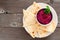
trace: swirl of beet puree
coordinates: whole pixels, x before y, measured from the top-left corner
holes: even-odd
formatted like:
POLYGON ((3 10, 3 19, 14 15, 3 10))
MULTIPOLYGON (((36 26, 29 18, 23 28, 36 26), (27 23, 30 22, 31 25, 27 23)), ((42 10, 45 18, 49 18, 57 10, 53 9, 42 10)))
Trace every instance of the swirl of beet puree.
POLYGON ((37 14, 37 18, 38 22, 45 25, 46 24, 50 23, 50 22, 52 19, 52 14, 50 10, 50 13, 47 14, 43 11, 46 9, 42 9, 40 10, 39 10, 37 14))

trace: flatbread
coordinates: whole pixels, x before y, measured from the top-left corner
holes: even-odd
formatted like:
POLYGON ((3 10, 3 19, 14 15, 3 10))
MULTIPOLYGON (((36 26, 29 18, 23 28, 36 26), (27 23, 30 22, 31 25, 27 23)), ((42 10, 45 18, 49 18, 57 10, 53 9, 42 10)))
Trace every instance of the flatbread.
POLYGON ((34 1, 32 5, 30 5, 30 7, 26 9, 26 11, 31 12, 31 13, 36 15, 36 14, 40 9, 41 8, 40 5, 35 2, 34 1))

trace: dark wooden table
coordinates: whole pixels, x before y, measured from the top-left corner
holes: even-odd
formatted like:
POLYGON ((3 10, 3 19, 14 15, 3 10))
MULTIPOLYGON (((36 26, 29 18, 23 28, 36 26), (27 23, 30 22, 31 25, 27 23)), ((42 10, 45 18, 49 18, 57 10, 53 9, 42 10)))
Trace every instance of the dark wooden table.
POLYGON ((4 10, 8 11, 8 14, 0 14, 0 40, 60 40, 60 1, 53 0, 55 1, 49 0, 0 0, 0 8, 4 9, 4 10), (42 2, 46 3, 50 5, 56 10, 59 20, 58 26, 57 27, 54 33, 51 35, 47 37, 42 39, 38 38, 33 39, 25 30, 22 26, 23 25, 22 21, 23 23, 22 18, 23 20, 23 14, 22 10, 25 9, 35 1, 38 2, 42 2))

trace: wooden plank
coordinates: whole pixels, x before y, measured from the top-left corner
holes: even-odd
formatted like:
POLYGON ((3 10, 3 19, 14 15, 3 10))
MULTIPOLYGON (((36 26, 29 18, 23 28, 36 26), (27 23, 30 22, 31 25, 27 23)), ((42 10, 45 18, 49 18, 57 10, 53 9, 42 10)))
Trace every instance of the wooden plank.
MULTIPOLYGON (((0 40, 28 40, 29 37, 30 38, 30 37, 26 31, 25 32, 24 28, 0 28, 0 40), (27 38, 27 37, 28 37, 28 38, 27 38)), ((29 39, 29 40, 30 40, 31 39, 29 39)))
POLYGON ((54 2, 60 2, 60 0, 54 0, 54 2))
POLYGON ((0 14, 0 27, 21 27, 22 25, 22 14, 0 14))
POLYGON ((60 27, 59 29, 58 27, 54 33, 47 37, 42 39, 38 38, 33 39, 24 29, 25 28, 19 27, 21 28, 17 27, 19 28, 0 28, 0 40, 60 40, 60 27))
POLYGON ((33 3, 34 1, 38 2, 42 2, 47 3, 50 1, 48 0, 43 1, 45 0, 0 0, 0 7, 11 12, 17 13, 18 12, 22 12, 22 9, 25 9, 33 3))

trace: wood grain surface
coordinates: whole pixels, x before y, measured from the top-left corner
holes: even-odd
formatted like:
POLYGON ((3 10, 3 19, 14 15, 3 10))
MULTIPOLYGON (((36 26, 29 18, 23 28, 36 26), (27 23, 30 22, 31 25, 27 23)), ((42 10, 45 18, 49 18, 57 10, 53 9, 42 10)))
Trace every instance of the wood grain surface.
POLYGON ((4 27, 6 28, 0 28, 0 40, 60 40, 60 28, 57 28, 55 32, 49 36, 45 38, 39 39, 41 38, 34 38, 34 39, 26 32, 24 28, 20 27, 15 28, 17 27, 14 28, 12 27, 13 28, 9 27, 11 28, 7 27, 9 28, 4 27))
POLYGON ((50 0, 0 0, 0 8, 4 9, 4 10, 8 11, 8 14, 0 14, 0 40, 60 40, 60 27, 59 29, 60 25, 60 2, 53 1, 53 2, 53 4, 51 3, 52 1, 50 0), (57 21, 59 21, 56 31, 51 35, 47 37, 42 39, 38 38, 33 39, 25 30, 22 26, 23 26, 23 22, 22 24, 23 20, 22 22, 23 18, 23 14, 22 10, 25 9, 35 1, 38 2, 42 2, 46 3, 50 5, 56 10, 58 17, 59 20, 57 21))

